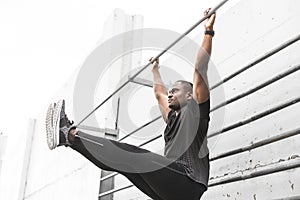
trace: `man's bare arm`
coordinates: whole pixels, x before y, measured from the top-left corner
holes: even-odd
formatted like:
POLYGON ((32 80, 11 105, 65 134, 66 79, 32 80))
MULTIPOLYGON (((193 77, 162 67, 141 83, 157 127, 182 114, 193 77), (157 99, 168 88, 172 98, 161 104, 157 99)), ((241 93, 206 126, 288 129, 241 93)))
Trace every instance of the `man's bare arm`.
MULTIPOLYGON (((202 43, 201 47, 197 55, 195 66, 193 84, 193 97, 197 102, 198 103, 202 103, 206 101, 209 97, 209 89, 207 75, 208 64, 210 57, 212 49, 212 38, 213 36, 209 34, 205 34, 202 43)), ((213 27, 216 15, 214 14, 206 20, 205 26, 205 30, 208 31, 213 31, 213 27)), ((209 11, 208 9, 206 12, 205 10, 205 14, 206 16, 209 11)))
POLYGON ((161 76, 159 72, 158 66, 159 64, 159 60, 155 60, 154 63, 152 71, 154 80, 154 84, 153 87, 155 96, 158 102, 159 108, 163 118, 166 123, 167 123, 167 121, 168 113, 169 113, 171 109, 168 106, 168 91, 163 82, 161 76))

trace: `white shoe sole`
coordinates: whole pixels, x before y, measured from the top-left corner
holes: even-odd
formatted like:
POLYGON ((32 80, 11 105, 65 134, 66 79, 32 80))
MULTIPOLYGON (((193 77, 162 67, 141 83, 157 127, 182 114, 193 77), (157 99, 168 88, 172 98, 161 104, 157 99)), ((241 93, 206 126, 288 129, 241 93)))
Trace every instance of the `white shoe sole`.
POLYGON ((59 142, 59 127, 60 113, 64 102, 65 101, 61 100, 57 102, 55 106, 52 104, 50 104, 47 112, 46 119, 46 129, 47 141, 49 149, 52 150, 56 148, 58 146, 59 142))
POLYGON ((54 132, 53 129, 54 128, 53 123, 53 117, 54 105, 55 104, 51 103, 48 108, 46 116, 46 132, 47 142, 49 149, 53 149, 54 138, 53 137, 54 132))

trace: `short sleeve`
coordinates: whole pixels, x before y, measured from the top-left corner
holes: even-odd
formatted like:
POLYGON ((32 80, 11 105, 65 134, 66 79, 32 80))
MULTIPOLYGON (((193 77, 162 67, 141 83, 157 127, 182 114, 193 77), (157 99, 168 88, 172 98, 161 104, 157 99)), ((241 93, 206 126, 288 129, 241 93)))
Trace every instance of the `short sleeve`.
POLYGON ((208 99, 208 100, 202 103, 198 104, 200 112, 200 118, 209 119, 210 107, 210 99, 208 99))

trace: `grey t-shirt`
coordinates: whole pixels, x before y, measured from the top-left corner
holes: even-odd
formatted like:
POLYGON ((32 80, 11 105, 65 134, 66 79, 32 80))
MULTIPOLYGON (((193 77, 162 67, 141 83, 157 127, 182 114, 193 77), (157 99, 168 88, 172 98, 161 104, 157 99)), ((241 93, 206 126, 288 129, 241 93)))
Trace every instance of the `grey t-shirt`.
POLYGON ((165 157, 169 158, 173 160, 177 163, 183 165, 186 173, 191 179, 208 187, 209 169, 209 153, 207 145, 207 133, 209 121, 210 102, 208 99, 205 103, 197 104, 195 100, 190 100, 186 105, 182 107, 177 116, 174 110, 171 110, 168 115, 167 125, 164 132, 165 146, 164 153, 165 157))

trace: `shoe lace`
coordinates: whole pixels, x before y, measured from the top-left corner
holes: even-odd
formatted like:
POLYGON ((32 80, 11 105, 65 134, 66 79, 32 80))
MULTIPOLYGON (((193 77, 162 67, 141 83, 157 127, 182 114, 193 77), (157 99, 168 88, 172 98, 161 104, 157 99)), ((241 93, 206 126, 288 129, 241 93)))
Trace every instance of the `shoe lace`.
POLYGON ((68 123, 71 125, 75 124, 74 123, 74 121, 72 120, 68 120, 68 123))
POLYGON ((74 123, 74 121, 73 120, 69 120, 66 114, 64 113, 63 117, 66 121, 68 125, 69 124, 71 127, 74 123))

